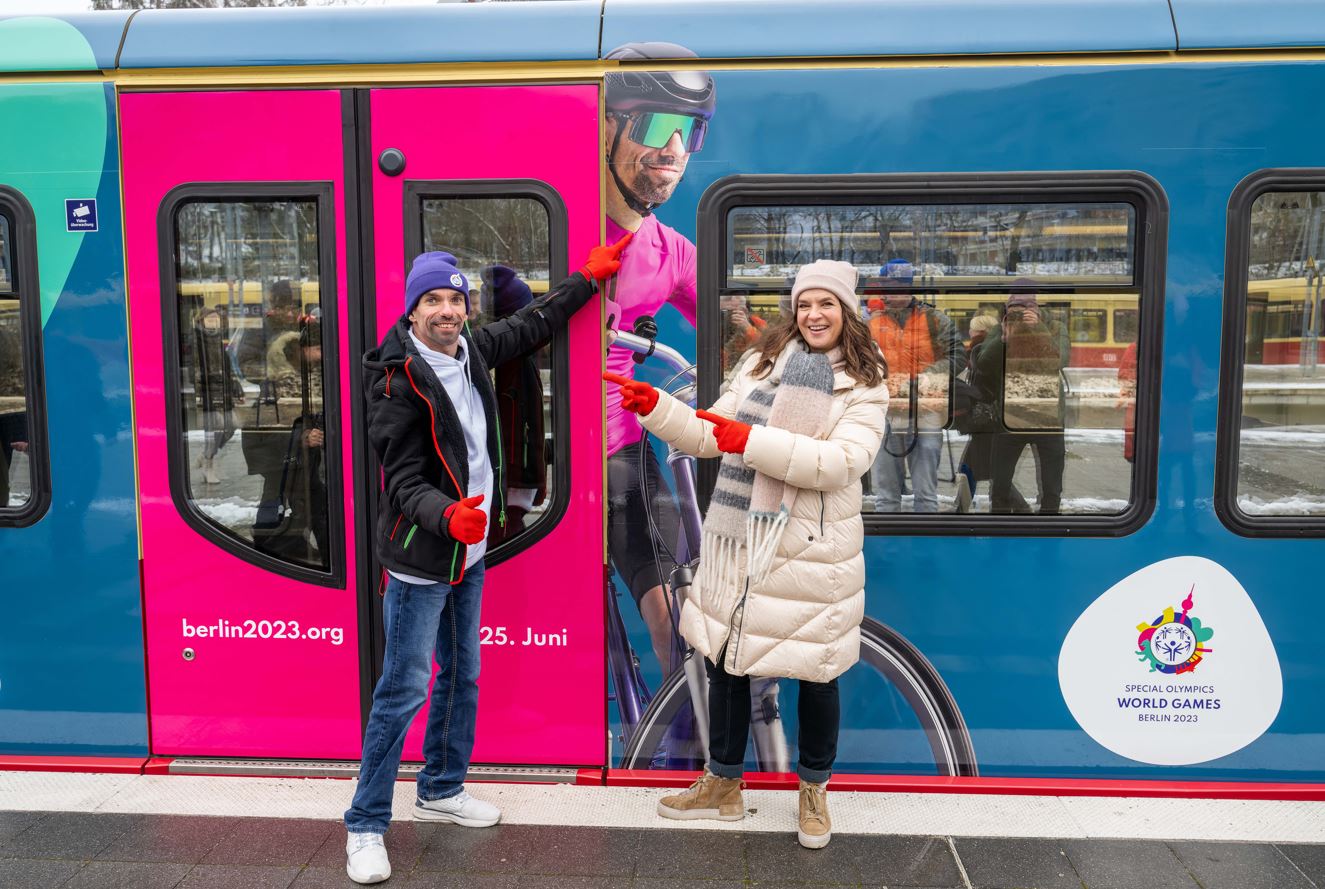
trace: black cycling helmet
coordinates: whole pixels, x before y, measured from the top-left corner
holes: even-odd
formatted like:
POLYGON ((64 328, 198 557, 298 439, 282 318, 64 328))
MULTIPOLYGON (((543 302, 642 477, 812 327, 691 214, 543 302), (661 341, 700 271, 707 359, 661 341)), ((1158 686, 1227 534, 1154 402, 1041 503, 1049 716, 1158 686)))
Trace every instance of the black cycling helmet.
MULTIPOLYGON (((622 117, 639 113, 683 114, 703 121, 705 127, 712 116, 716 105, 716 89, 711 75, 705 71, 661 71, 639 70, 633 68, 608 72, 605 76, 604 104, 608 114, 622 117)), ((696 53, 680 45, 663 42, 626 43, 607 53, 603 58, 621 61, 652 60, 669 60, 698 57, 696 53)), ((648 216, 658 204, 641 199, 621 178, 615 169, 614 156, 625 128, 619 126, 607 157, 608 167, 627 205, 643 216, 648 216)))
MULTIPOLYGON (((605 105, 608 113, 627 114, 638 111, 651 111, 692 115, 706 121, 711 119, 716 105, 716 91, 713 79, 707 71, 658 71, 633 69, 608 72, 605 76, 605 105)), ((696 53, 680 45, 663 42, 625 44, 607 53, 603 58, 621 61, 652 60, 671 60, 698 57, 696 53)))

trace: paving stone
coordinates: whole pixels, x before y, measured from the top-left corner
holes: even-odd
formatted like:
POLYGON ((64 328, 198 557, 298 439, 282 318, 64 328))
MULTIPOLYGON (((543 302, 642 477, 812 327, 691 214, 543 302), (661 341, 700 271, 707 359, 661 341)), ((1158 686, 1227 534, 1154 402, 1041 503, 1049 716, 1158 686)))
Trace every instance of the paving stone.
POLYGON ((1063 841, 1063 847, 1081 879, 1091 889, 1133 889, 1142 885, 1148 889, 1195 889, 1197 884, 1185 866, 1177 858, 1167 844, 1158 841, 1073 839, 1063 841))
POLYGON ((636 877, 672 879, 677 878, 744 881, 747 876, 745 858, 746 835, 742 832, 661 829, 642 831, 640 851, 636 866, 636 877))
POLYGON ((174 889, 192 868, 187 864, 148 862, 124 862, 92 861, 82 868, 64 885, 62 889, 174 889))
POLYGON ((237 819, 218 817, 147 815, 132 829, 125 832, 97 855, 98 860, 165 862, 194 864, 200 861, 230 833, 238 826, 237 819))
POLYGON ((823 884, 854 885, 859 881, 859 867, 853 858, 854 844, 839 842, 843 837, 835 837, 824 849, 812 850, 801 847, 794 832, 745 833, 745 853, 747 857, 749 876, 754 885, 815 881, 823 884))
MULTIPOLYGON (((300 873, 301 869, 295 866, 274 867, 253 866, 197 865, 186 877, 177 889, 287 889, 300 873)), ((345 876, 343 866, 340 875, 345 876)))
POLYGON ((491 828, 473 829, 447 825, 431 837, 418 863, 418 870, 439 872, 547 874, 567 876, 610 876, 627 879, 632 876, 640 831, 528 825, 499 825, 491 828))
POLYGON ((308 863, 334 830, 339 831, 344 829, 338 822, 326 821, 244 818, 201 860, 205 864, 272 866, 301 866, 308 863))
MULTIPOLYGON (((299 870, 298 875, 290 885, 290 889, 349 889, 360 886, 348 878, 343 862, 339 867, 319 867, 309 866, 299 870)), ((393 871, 393 875, 385 885, 391 889, 398 889, 398 875, 393 871)))
POLYGON ((81 861, 17 859, 0 859, 0 887, 7 889, 47 889, 61 885, 76 873, 83 865, 81 861))
POLYGON ((1291 844, 1279 844, 1275 847, 1293 862, 1296 867, 1304 873, 1307 878, 1319 887, 1325 887, 1325 845, 1291 844))
POLYGON ((23 858, 53 858, 73 860, 90 860, 121 836, 141 823, 145 816, 102 813, 52 813, 40 822, 7 841, 0 849, 0 855, 23 858))
POLYGON ((743 881, 723 880, 706 881, 693 878, 672 878, 658 879, 637 877, 632 884, 635 889, 741 889, 747 885, 743 881))
POLYGON ((1279 849, 1267 844, 1196 842, 1171 842, 1170 846, 1176 855, 1205 889, 1314 889, 1313 885, 1279 849))
POLYGON ((840 852, 845 852, 856 865, 860 883, 870 886, 907 887, 963 887, 962 877, 947 839, 940 837, 840 835, 834 837, 825 851, 837 846, 840 852))
POLYGON ((30 812, 0 811, 0 847, 9 839, 23 832, 49 814, 45 812, 30 812))
POLYGON ((957 852, 973 886, 977 889, 1081 889, 1082 882, 1057 840, 988 838, 955 838, 957 852))

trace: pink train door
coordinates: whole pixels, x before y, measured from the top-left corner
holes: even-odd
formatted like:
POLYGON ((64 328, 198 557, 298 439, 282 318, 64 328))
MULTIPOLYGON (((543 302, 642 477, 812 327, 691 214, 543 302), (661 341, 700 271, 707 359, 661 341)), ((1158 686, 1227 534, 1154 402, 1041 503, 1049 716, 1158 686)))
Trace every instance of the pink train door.
MULTIPOLYGON (((507 464, 507 524, 489 550, 482 613, 482 668, 475 762, 556 766, 603 766, 606 754, 606 686, 603 632, 603 566, 601 316, 597 303, 589 303, 548 346, 510 366, 495 369, 507 464)), ((519 307, 524 289, 501 286, 501 278, 512 273, 537 297, 578 265, 600 238, 598 89, 591 85, 371 89, 359 117, 370 119, 366 164, 371 168, 371 226, 376 340, 403 315, 405 275, 411 258, 425 250, 449 250, 474 285, 472 324, 483 325, 519 307)), ((405 759, 421 759, 422 715, 406 740, 405 759)))
POLYGON ((349 103, 338 90, 128 94, 121 97, 126 234, 141 512, 142 560, 152 752, 172 756, 351 759, 359 755, 361 732, 360 633, 356 554, 351 369, 359 360, 349 344, 359 313, 351 302, 346 250, 346 148, 354 142, 341 126, 349 103))

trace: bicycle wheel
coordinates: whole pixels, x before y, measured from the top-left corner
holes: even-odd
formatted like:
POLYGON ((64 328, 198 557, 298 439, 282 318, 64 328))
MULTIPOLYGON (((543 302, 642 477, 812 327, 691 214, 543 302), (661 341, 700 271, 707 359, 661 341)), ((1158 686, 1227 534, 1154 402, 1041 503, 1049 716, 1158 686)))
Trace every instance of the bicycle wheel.
MULTIPOLYGON (((971 738, 956 701, 935 668, 920 652, 895 630, 867 616, 861 624, 861 661, 894 687, 908 703, 924 732, 932 753, 937 774, 949 776, 977 776, 978 768, 971 738)), ((689 712, 690 698, 684 671, 678 670, 665 679, 626 746, 620 761, 620 768, 648 769, 674 721, 689 712)))

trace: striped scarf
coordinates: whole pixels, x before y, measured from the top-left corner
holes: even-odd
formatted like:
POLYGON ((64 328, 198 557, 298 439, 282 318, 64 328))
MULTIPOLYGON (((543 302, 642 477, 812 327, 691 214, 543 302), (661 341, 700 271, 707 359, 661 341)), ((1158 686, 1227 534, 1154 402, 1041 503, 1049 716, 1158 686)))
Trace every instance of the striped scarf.
MULTIPOLYGON (((725 611, 734 609, 744 582, 759 583, 766 577, 798 491, 794 486, 746 467, 743 455, 728 453, 722 457, 717 481, 703 525, 700 566, 695 584, 706 600, 725 611)), ((822 438, 833 397, 833 354, 807 352, 795 341, 782 352, 769 376, 750 392, 737 409, 735 420, 752 425, 765 425, 816 438, 822 438)))

